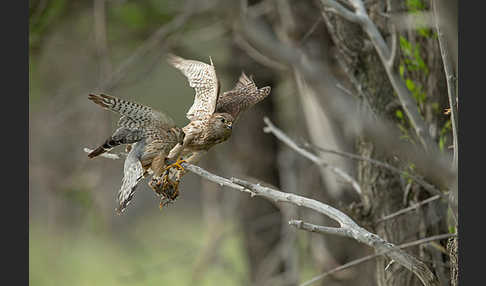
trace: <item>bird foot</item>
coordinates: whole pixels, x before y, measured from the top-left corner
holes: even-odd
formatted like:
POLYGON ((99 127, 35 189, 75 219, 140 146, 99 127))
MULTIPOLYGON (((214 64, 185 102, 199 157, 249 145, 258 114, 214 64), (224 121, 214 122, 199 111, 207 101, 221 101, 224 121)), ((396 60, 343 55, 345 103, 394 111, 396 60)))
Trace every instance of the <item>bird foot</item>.
POLYGON ((185 169, 183 168, 181 164, 183 163, 187 163, 187 161, 180 158, 175 162, 172 161, 166 158, 166 160, 165 161, 168 166, 163 170, 166 172, 169 170, 173 168, 177 168, 179 170, 184 171, 185 169))

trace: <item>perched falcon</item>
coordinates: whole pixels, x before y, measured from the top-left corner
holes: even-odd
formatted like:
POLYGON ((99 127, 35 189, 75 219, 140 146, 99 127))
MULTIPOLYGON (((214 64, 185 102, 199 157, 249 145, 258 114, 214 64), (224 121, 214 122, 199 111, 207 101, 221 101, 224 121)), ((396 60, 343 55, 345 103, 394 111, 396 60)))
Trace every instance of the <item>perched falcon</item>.
MULTIPOLYGON (((189 85, 195 89, 195 96, 194 103, 187 112, 186 116, 191 122, 182 129, 185 135, 183 142, 176 145, 170 152, 168 156, 168 163, 177 159, 176 163, 170 165, 168 169, 173 166, 177 166, 181 170, 178 174, 177 183, 184 173, 184 169, 180 167, 180 163, 184 161, 190 163, 197 163, 200 159, 212 146, 225 141, 231 136, 232 126, 240 114, 242 112, 265 98, 270 92, 270 87, 265 87, 258 89, 252 78, 248 78, 244 73, 242 73, 235 87, 219 96, 220 85, 216 73, 215 68, 211 59, 209 64, 193 60, 189 60, 173 55, 169 55, 168 62, 183 73, 184 76, 188 79, 189 85), (182 157, 189 156, 184 160, 178 160, 182 157)), ((151 186, 155 189, 159 186, 164 185, 162 176, 153 176, 151 186)))
MULTIPOLYGON (((121 144, 132 144, 124 164, 124 175, 122 181, 122 185, 118 193, 117 198, 119 205, 116 212, 120 213, 123 212, 133 197, 136 187, 139 181, 150 173, 159 178, 165 167, 165 159, 171 149, 179 143, 182 143, 185 135, 181 128, 176 127, 172 119, 168 116, 147 106, 103 94, 97 95, 91 94, 87 97, 95 103, 108 110, 118 113, 122 115, 118 122, 119 128, 100 146, 87 155, 91 159, 104 153, 121 144)), ((163 187, 166 191, 172 187, 167 185, 163 187)))

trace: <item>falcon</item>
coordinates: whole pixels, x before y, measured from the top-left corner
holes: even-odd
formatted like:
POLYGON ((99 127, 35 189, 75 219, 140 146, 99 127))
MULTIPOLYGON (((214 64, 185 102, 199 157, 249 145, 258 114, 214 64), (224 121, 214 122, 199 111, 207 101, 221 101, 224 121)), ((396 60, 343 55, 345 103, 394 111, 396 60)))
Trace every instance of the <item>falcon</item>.
MULTIPOLYGON (((122 213, 133 198, 135 190, 140 180, 152 173, 155 176, 160 177, 165 165, 165 159, 169 152, 173 148, 179 143, 183 141, 185 135, 181 128, 177 127, 169 116, 144 105, 128 101, 104 94, 89 94, 88 99, 106 109, 118 113, 122 115, 118 122, 119 128, 97 148, 87 155, 90 158, 94 158, 106 152, 119 145, 125 144, 129 144, 127 149, 129 152, 124 163, 124 173, 122 181, 122 185, 117 195, 118 206, 116 210, 118 214, 122 213)), ((167 196, 170 201, 175 198, 173 194, 173 185, 164 185, 164 193, 157 194, 167 196)), ((172 184, 171 180, 165 180, 165 184, 172 184)))
MULTIPOLYGON (((169 54, 168 61, 171 65, 180 70, 187 79, 190 87, 194 88, 195 92, 194 102, 185 115, 191 122, 181 129, 186 134, 182 142, 175 145, 166 158, 166 163, 174 162, 166 167, 164 174, 174 167, 179 169, 175 187, 176 197, 178 193, 177 185, 185 171, 181 164, 185 162, 193 164, 197 163, 201 158, 212 146, 225 141, 231 136, 233 124, 242 112, 261 101, 269 95, 271 88, 268 86, 258 89, 252 77, 248 77, 243 71, 234 89, 219 95, 220 87, 213 62, 210 57, 210 64, 194 60, 188 60, 175 55, 169 54), (182 160, 185 156, 188 159, 182 160)), ((153 176, 150 185, 157 191, 161 186, 167 186, 167 175, 163 176, 153 176)))

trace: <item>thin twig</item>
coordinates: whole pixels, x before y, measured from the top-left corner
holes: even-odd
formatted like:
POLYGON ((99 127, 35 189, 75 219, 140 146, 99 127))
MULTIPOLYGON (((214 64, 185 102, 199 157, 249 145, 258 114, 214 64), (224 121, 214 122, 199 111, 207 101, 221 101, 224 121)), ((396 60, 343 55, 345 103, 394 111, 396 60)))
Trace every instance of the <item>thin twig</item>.
POLYGON ((439 45, 443 62, 444 70, 446 78, 449 102, 450 106, 453 137, 453 166, 457 169, 458 151, 458 140, 457 135, 458 119, 457 115, 458 111, 457 106, 455 90, 455 78, 450 56, 444 35, 442 31, 441 26, 439 22, 439 14, 437 4, 437 0, 433 0, 432 4, 434 12, 435 24, 438 36, 439 45))
POLYGON ((305 142, 303 147, 309 147, 318 151, 323 152, 329 153, 357 160, 367 161, 373 164, 384 168, 404 176, 411 179, 423 187, 431 193, 436 195, 445 196, 441 191, 431 184, 430 184, 417 176, 401 170, 391 165, 381 161, 370 158, 365 157, 355 154, 347 152, 340 151, 328 149, 317 146, 307 142, 305 142))
POLYGON ((330 71, 328 66, 319 64, 315 59, 310 57, 297 46, 288 45, 278 40, 269 30, 266 23, 260 20, 246 17, 241 13, 239 31, 252 46, 268 57, 298 71, 313 90, 322 97, 322 100, 327 103, 323 107, 326 113, 340 125, 345 136, 363 137, 369 138, 380 150, 391 156, 397 156, 405 161, 409 161, 415 164, 417 172, 440 189, 449 188, 457 178, 457 170, 451 168, 450 159, 446 154, 440 151, 436 144, 432 144, 426 151, 421 147, 400 139, 400 134, 395 125, 388 120, 373 113, 369 106, 359 104, 357 99, 347 96, 336 87, 337 80, 330 71))
MULTIPOLYGON (((312 284, 318 281, 323 279, 325 277, 340 271, 357 265, 371 260, 385 254, 390 250, 385 251, 359 258, 344 264, 324 273, 320 274, 305 282, 298 286, 307 286, 312 284)), ((442 234, 418 240, 411 242, 406 243, 396 246, 401 249, 422 244, 431 242, 432 241, 445 239, 456 236, 458 236, 454 234, 442 234)), ((288 223, 298 228, 300 223, 299 221, 291 221, 288 223)))
POLYGON ((424 205, 434 201, 442 197, 439 195, 435 195, 437 196, 433 196, 409 207, 405 208, 393 213, 386 216, 382 218, 377 220, 376 223, 379 223, 396 217, 404 214, 408 212, 418 208, 424 205))
POLYGON ((300 39, 299 43, 300 45, 304 44, 307 39, 316 29, 322 20, 323 20, 322 17, 318 17, 318 18, 311 27, 305 35, 300 39))
POLYGON ((192 0, 186 0, 184 11, 168 23, 163 25, 155 32, 143 43, 126 59, 121 63, 118 67, 99 87, 104 90, 109 90, 113 88, 125 77, 132 66, 146 55, 146 54, 155 49, 172 33, 181 27, 191 17, 194 12, 194 4, 192 0))
MULTIPOLYGON (((386 255, 417 275, 424 285, 437 285, 437 281, 435 276, 425 264, 411 255, 398 249, 393 245, 375 234, 371 233, 360 226, 347 215, 331 206, 318 201, 290 193, 283 192, 278 190, 236 178, 228 179, 211 173, 197 166, 186 163, 180 164, 186 169, 206 179, 222 186, 226 186, 241 192, 249 193, 251 197, 258 196, 277 202, 284 202, 311 209, 325 215, 339 223, 342 231, 337 231, 336 228, 328 228, 327 233, 334 234, 338 233, 342 234, 346 233, 346 236, 352 238, 373 248, 377 251, 383 251, 390 250, 386 255)), ((109 158, 109 156, 104 157, 109 158)))
POLYGON ((234 39, 235 43, 243 50, 254 60, 259 63, 270 68, 283 71, 287 70, 287 67, 269 58, 262 54, 248 43, 245 39, 236 33, 235 32, 234 39))
MULTIPOLYGON (((394 63, 396 56, 398 48, 397 41, 398 43, 398 37, 397 33, 396 24, 391 21, 390 27, 391 29, 391 52, 390 57, 386 64, 390 67, 388 68, 393 68, 394 63)), ((387 11, 389 15, 392 11, 392 9, 391 4, 392 6, 391 0, 387 0, 387 11)))
POLYGON ((411 255, 398 249, 393 245, 375 234, 371 233, 354 222, 350 217, 338 210, 328 205, 321 202, 290 193, 286 193, 267 187, 262 186, 259 184, 255 184, 236 178, 232 178, 232 182, 244 187, 256 195, 265 197, 276 202, 285 202, 308 208, 323 214, 338 222, 342 230, 338 231, 337 228, 321 228, 325 233, 344 235, 372 247, 378 252, 390 250, 385 254, 387 256, 414 273, 421 280, 424 285, 438 285, 436 277, 424 263, 411 255))
POLYGON ((397 94, 402 106, 410 121, 421 143, 426 150, 433 144, 430 137, 428 129, 426 126, 425 122, 418 111, 416 101, 407 88, 404 82, 398 74, 393 70, 393 66, 388 64, 392 58, 392 54, 381 34, 376 26, 368 16, 362 0, 350 0, 351 4, 356 10, 353 12, 349 10, 334 0, 321 0, 321 2, 324 6, 324 10, 328 10, 350 21, 361 25, 361 26, 370 39, 374 46, 385 69, 391 84, 397 94), (333 8, 330 10, 326 8, 333 8))
POLYGON ((278 139, 287 145, 301 155, 307 158, 316 164, 330 169, 333 173, 340 177, 344 180, 351 185, 356 192, 361 195, 362 191, 360 186, 357 181, 348 174, 339 168, 336 167, 329 164, 324 160, 315 155, 308 151, 300 147, 291 139, 283 132, 279 129, 266 117, 264 117, 264 121, 267 126, 264 128, 264 132, 268 133, 272 133, 278 139))

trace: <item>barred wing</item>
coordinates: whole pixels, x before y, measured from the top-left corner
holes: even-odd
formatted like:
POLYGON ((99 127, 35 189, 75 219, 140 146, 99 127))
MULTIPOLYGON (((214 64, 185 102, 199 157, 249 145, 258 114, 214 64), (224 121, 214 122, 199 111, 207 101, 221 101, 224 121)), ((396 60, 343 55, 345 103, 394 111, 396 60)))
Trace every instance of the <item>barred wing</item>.
POLYGON ((124 167, 124 175, 122 181, 122 185, 117 195, 117 200, 119 204, 118 208, 116 210, 118 214, 121 214, 126 208, 132 199, 134 195, 137 186, 139 182, 143 177, 144 170, 141 163, 140 158, 143 152, 145 145, 144 140, 139 142, 135 143, 125 160, 124 167))
POLYGON ((154 110, 147 106, 115 97, 103 94, 98 95, 90 94, 89 93, 88 98, 95 103, 108 110, 118 113, 122 115, 118 122, 119 126, 131 129, 140 129, 144 130, 148 128, 161 128, 166 129, 175 127, 174 121, 167 115, 161 112, 154 110))
POLYGON ((219 98, 217 102, 216 112, 221 113, 228 113, 232 115, 235 121, 241 112, 246 110, 261 101, 270 94, 271 88, 268 86, 258 89, 251 76, 250 79, 243 71, 235 87, 231 90, 226 92, 221 96, 219 98))
POLYGON ((191 60, 187 60, 169 53, 168 61, 171 65, 180 70, 188 80, 190 87, 195 88, 195 96, 194 103, 188 111, 186 117, 191 121, 198 118, 213 114, 216 106, 218 94, 219 85, 214 66, 211 60, 211 65, 199 61, 191 60))

